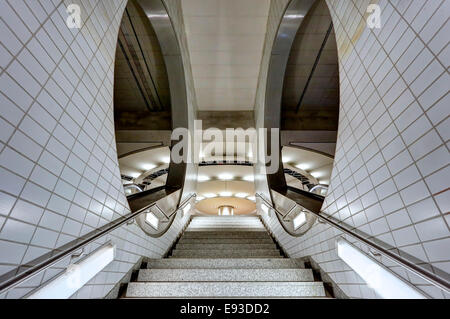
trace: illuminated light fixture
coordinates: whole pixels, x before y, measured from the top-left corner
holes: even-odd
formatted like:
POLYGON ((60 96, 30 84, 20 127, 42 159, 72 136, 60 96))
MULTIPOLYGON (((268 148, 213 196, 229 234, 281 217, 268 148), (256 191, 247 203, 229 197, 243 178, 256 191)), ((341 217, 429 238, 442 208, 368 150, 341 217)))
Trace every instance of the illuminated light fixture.
POLYGON ((220 196, 223 197, 228 197, 232 196, 232 192, 226 191, 224 192, 219 193, 220 196))
POLYGON ((304 18, 304 15, 298 14, 288 14, 284 16, 284 18, 289 19, 299 19, 304 18))
POLYGON ((233 175, 229 173, 221 173, 223 174, 219 174, 218 177, 221 180, 231 180, 233 179, 233 175))
POLYGON ((266 205, 262 204, 261 207, 262 211, 267 214, 269 214, 269 209, 266 205))
POLYGON ((311 168, 311 165, 303 163, 301 164, 296 165, 296 168, 298 168, 305 171, 311 168))
POLYGON ((282 156, 282 161, 283 163, 287 163, 290 162, 291 159, 290 158, 286 156, 282 156))
POLYGON ((364 280, 368 286, 375 290, 375 292, 383 298, 388 299, 425 299, 426 297, 390 270, 343 238, 339 238, 336 242, 338 256, 364 280))
POLYGON ((306 215, 304 211, 301 211, 293 220, 294 231, 298 229, 305 224, 306 224, 306 215))
POLYGON ((207 176, 203 175, 199 175, 197 179, 199 182, 209 181, 211 179, 207 176))
POLYGON ((141 173, 134 172, 129 174, 129 175, 135 179, 139 177, 140 175, 141 177, 141 173))
POLYGON ((162 157, 162 162, 165 164, 170 164, 170 157, 164 157, 163 159, 162 157))
POLYGON ((157 165, 149 163, 150 164, 146 164, 142 165, 142 168, 146 171, 152 170, 153 169, 157 167, 157 165))
POLYGON ((240 198, 245 198, 249 195, 246 193, 237 193, 233 196, 240 198))
POLYGON ((152 212, 148 212, 145 217, 145 221, 156 230, 158 230, 159 224, 159 220, 152 212))
POLYGON ((204 194, 204 197, 208 198, 212 198, 217 197, 217 194, 211 193, 206 193, 208 194, 204 194))
POLYGON ((256 200, 255 196, 248 196, 247 199, 252 201, 256 201, 256 200))
POLYGON ((115 259, 115 245, 108 243, 95 251, 82 260, 70 266, 60 275, 27 297, 29 299, 68 299, 115 259))
POLYGON ((254 176, 252 175, 247 175, 249 176, 244 176, 243 179, 244 181, 253 182, 254 182, 254 176))
POLYGON ((183 213, 186 214, 191 210, 191 205, 189 202, 183 209, 183 213))
POLYGON ((234 214, 234 207, 232 206, 227 205, 223 205, 223 206, 218 207, 218 215, 221 216, 233 216, 234 214))
POLYGON ((322 176, 322 173, 318 172, 313 172, 309 174, 311 174, 311 176, 313 176, 314 178, 318 178, 322 176))
POLYGON ((206 197, 200 196, 196 196, 196 201, 200 201, 204 199, 206 197))

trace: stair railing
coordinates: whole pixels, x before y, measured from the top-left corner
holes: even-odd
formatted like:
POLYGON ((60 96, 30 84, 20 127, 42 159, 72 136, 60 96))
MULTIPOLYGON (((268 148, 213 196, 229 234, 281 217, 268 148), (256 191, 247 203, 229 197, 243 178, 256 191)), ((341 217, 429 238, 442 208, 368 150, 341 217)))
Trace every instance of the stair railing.
MULTIPOLYGON (((53 266, 64 259, 70 257, 79 257, 80 255, 79 250, 83 251, 84 248, 96 240, 110 233, 123 225, 131 225, 137 217, 142 214, 148 212, 150 208, 157 207, 160 209, 156 203, 156 202, 148 205, 136 211, 121 217, 114 221, 97 229, 86 236, 83 236, 74 241, 74 243, 67 248, 59 252, 47 259, 35 265, 11 278, 0 283, 0 294, 7 292, 15 287, 28 280, 45 270, 53 266)), ((197 197, 195 193, 189 196, 184 202, 178 205, 174 212, 168 217, 170 218, 174 214, 185 207, 193 197, 197 197)))
MULTIPOLYGON (((375 254, 377 253, 385 257, 391 261, 408 270, 433 285, 438 287, 447 293, 450 293, 450 285, 449 281, 417 265, 403 257, 393 253, 370 240, 358 234, 334 221, 329 217, 319 212, 319 213, 308 210, 306 211, 318 217, 318 221, 323 223, 324 222, 333 227, 348 235, 369 247, 369 251, 371 249, 375 250, 375 254)), ((273 210, 280 215, 284 217, 284 215, 277 209, 265 198, 261 194, 257 193, 256 196, 262 200, 267 207, 273 210)), ((302 206, 296 203, 295 204, 301 207, 302 206)))

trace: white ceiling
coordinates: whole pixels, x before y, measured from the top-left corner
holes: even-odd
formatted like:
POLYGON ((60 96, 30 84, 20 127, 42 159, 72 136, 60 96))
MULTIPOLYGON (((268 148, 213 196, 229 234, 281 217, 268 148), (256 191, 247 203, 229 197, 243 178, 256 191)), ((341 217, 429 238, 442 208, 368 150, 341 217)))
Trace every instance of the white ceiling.
POLYGON ((270 0, 182 0, 183 13, 187 36, 198 106, 200 111, 224 111, 253 110, 266 30, 270 0))
MULTIPOLYGON (((330 181, 333 167, 334 159, 328 156, 312 151, 291 147, 283 147, 282 152, 282 158, 285 167, 299 172, 312 180, 316 180, 318 183, 328 185, 330 181)), ((290 177, 289 180, 293 180, 290 177)))

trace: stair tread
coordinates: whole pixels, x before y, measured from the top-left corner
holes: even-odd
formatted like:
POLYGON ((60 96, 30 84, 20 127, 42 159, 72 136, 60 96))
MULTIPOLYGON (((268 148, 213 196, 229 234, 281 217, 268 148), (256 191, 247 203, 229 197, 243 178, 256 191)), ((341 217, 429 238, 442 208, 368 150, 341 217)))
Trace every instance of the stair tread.
POLYGON ((297 282, 314 281, 313 273, 311 269, 259 269, 255 268, 249 269, 204 269, 199 268, 195 269, 142 269, 139 271, 138 282, 163 282, 178 281, 193 282, 222 281, 226 282, 237 281, 246 281, 257 282, 261 281, 268 282, 277 282, 288 281, 297 282))
POLYGON ((211 268, 215 269, 244 268, 252 269, 255 268, 261 269, 262 268, 274 269, 287 268, 293 268, 298 267, 296 262, 292 259, 280 258, 175 258, 177 259, 170 258, 168 259, 147 259, 147 268, 159 268, 161 267, 173 269, 182 268, 184 269, 189 268, 211 268))
POLYGON ((326 298, 325 289, 322 282, 315 282, 312 269, 305 269, 303 263, 294 259, 284 258, 271 237, 258 217, 237 217, 233 216, 219 217, 206 217, 194 217, 172 251, 170 258, 160 259, 146 259, 146 269, 140 269, 138 274, 137 281, 129 283, 125 298, 286 298, 326 298))
POLYGON ((275 243, 261 244, 232 244, 222 243, 218 244, 216 243, 212 244, 192 243, 187 244, 185 243, 179 243, 176 245, 176 249, 202 250, 213 249, 229 250, 236 249, 272 249, 276 249, 275 243))
POLYGON ((263 297, 325 297, 325 290, 322 282, 317 282, 163 282, 144 282, 131 282, 128 286, 126 297, 137 298, 150 298, 154 297, 159 298, 170 297, 175 298, 179 297, 200 298, 211 297, 211 296, 224 298, 229 297, 263 297))

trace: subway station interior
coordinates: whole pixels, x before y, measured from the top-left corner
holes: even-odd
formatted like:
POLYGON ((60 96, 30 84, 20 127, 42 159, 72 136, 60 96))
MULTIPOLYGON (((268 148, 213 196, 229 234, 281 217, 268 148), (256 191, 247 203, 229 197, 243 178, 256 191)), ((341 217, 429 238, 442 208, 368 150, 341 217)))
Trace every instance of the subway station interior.
POLYGON ((0 0, 0 299, 284 299, 450 299, 450 95, 449 0, 0 0))

